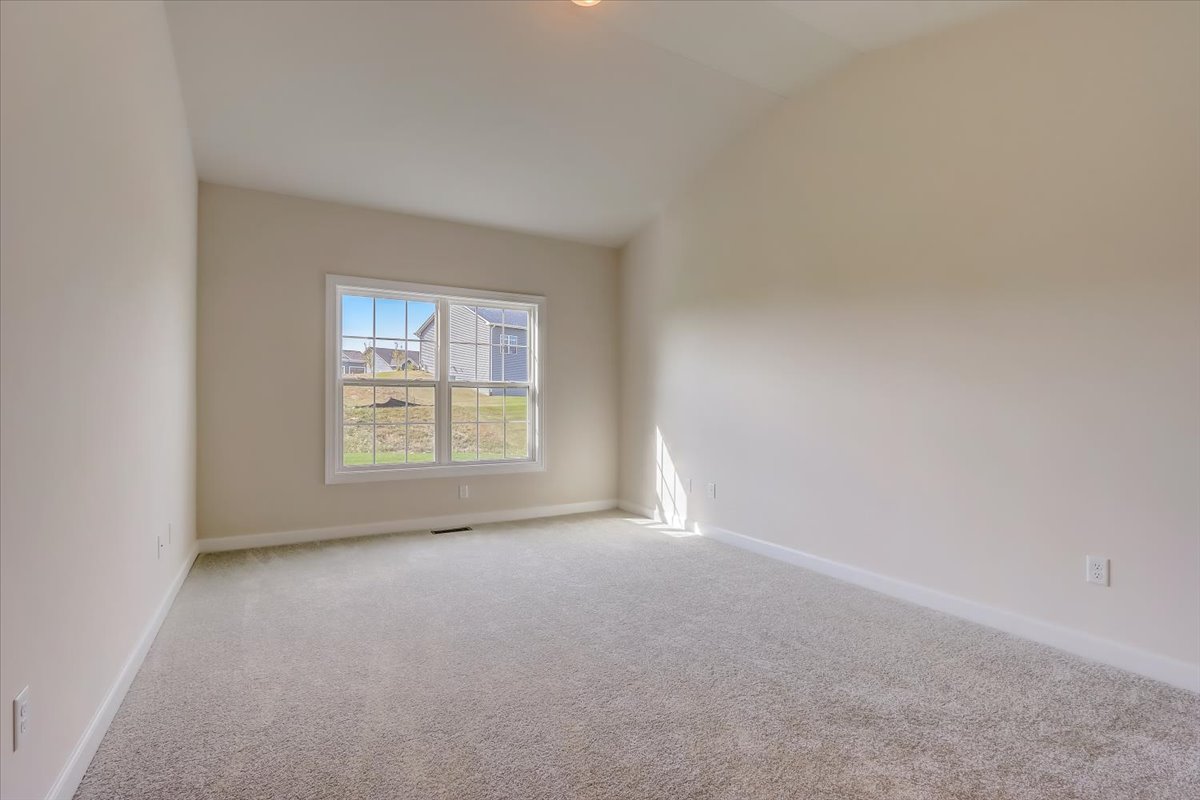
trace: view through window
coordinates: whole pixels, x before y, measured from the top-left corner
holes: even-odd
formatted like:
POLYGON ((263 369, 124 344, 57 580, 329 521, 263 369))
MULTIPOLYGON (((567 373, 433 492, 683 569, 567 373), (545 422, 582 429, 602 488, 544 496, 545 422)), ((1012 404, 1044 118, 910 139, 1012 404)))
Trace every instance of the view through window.
POLYGON ((329 466, 337 476, 385 472, 401 477, 400 472, 426 468, 527 464, 538 462, 537 325, 541 298, 485 293, 375 281, 331 281, 332 323, 337 355, 330 379, 335 410, 329 466))

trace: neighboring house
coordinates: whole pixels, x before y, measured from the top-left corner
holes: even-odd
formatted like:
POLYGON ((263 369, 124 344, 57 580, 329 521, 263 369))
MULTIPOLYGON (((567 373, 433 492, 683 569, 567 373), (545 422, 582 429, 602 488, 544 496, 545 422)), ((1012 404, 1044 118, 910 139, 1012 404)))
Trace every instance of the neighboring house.
POLYGON ((361 375, 368 373, 368 364, 372 365, 374 374, 417 368, 419 364, 420 353, 416 351, 367 347, 363 353, 353 350, 341 350, 341 366, 343 375, 361 375))
POLYGON ((419 368, 420 356, 419 351, 396 349, 366 347, 367 356, 375 359, 375 372, 398 371, 419 368))
MULTIPOLYGON (((528 346, 528 312, 458 305, 451 305, 449 355, 450 379, 489 381, 527 381, 529 365, 528 346), (478 342, 481 346, 470 345, 466 342, 478 342)), ((422 369, 432 372, 435 367, 435 314, 416 330, 422 344, 419 356, 422 369)), ((489 390, 489 394, 498 394, 504 390, 489 390)))
POLYGON ((347 350, 343 349, 341 352, 341 365, 342 375, 350 375, 365 374, 367 370, 367 362, 364 354, 354 350, 347 350))
POLYGON ((390 362, 396 370, 420 369, 420 352, 413 350, 393 350, 390 362))

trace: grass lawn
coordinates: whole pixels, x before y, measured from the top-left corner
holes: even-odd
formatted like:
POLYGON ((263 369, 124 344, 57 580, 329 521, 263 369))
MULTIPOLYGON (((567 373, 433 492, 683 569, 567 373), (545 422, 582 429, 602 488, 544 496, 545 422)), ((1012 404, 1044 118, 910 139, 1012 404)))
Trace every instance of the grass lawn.
MULTIPOLYGON (((371 452, 344 452, 344 464, 348 466, 355 466, 377 464, 400 464, 405 462, 403 453, 381 453, 379 458, 373 462, 371 452)), ((409 453, 408 463, 431 463, 435 460, 432 453, 409 453)), ((480 451, 478 460, 493 461, 504 460, 505 456, 502 452, 480 451)), ((459 451, 453 454, 453 461, 477 461, 474 451, 468 452, 459 451)), ((524 454, 517 453, 509 456, 514 459, 525 458, 524 454)))
MULTIPOLYGON (((434 461, 433 428, 436 392, 433 387, 403 386, 376 387, 357 385, 348 380, 344 386, 343 409, 343 463, 349 466, 377 464, 399 464, 406 463, 429 463, 434 461)), ((491 395, 477 389, 451 386, 451 414, 452 460, 457 462, 523 459, 527 457, 528 399, 525 395, 491 395)), ((406 372, 380 373, 379 378, 429 379, 428 373, 412 370, 406 372)))
MULTIPOLYGON (((404 453, 381 453, 378 462, 372 462, 372 454, 369 450, 365 452, 344 452, 344 464, 349 466, 368 465, 375 463, 385 464, 390 463, 405 463, 404 453)), ((433 462, 434 458, 433 453, 409 453, 408 463, 433 462)))

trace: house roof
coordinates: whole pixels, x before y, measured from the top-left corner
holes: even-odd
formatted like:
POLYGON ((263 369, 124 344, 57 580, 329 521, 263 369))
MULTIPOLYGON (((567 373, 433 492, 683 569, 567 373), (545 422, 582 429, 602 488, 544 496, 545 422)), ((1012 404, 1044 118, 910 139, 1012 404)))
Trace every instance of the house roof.
POLYGON ((377 354, 393 366, 402 362, 407 359, 417 363, 420 357, 420 352, 415 350, 408 350, 384 348, 377 348, 377 354))
MULTIPOLYGON (((475 311, 476 315, 490 325, 502 325, 511 328, 528 328, 528 312, 511 309, 502 309, 487 307, 466 306, 475 311), (502 322, 502 314, 505 315, 502 322)), ((422 337, 437 315, 431 315, 426 321, 420 325, 414 334, 418 337, 422 337)))
POLYGON ((436 318, 436 313, 433 313, 416 330, 414 335, 419 338, 423 336, 424 333, 436 318))
POLYGON ((523 328, 528 326, 528 316, 527 312, 508 309, 503 310, 504 315, 502 320, 502 310, 496 308, 478 307, 475 313, 490 324, 497 325, 502 324, 506 327, 512 327, 523 328))
MULTIPOLYGON (((377 348, 377 356, 392 366, 403 363, 406 359, 418 364, 420 357, 420 352, 415 350, 407 350, 387 348, 377 348)), ((342 349, 342 362, 350 364, 360 364, 365 365, 367 361, 366 353, 354 350, 342 349)))

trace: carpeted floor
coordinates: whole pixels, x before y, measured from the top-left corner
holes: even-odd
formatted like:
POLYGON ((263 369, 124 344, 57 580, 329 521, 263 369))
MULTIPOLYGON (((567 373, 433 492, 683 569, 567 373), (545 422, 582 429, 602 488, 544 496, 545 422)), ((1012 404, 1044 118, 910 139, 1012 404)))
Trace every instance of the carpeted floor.
POLYGON ((610 514, 485 526, 462 535, 409 534, 200 556, 84 779, 76 798, 403 798, 447 800, 569 798, 601 799, 911 798, 1196 799, 1200 782, 1200 697, 698 537, 678 538, 610 514))

